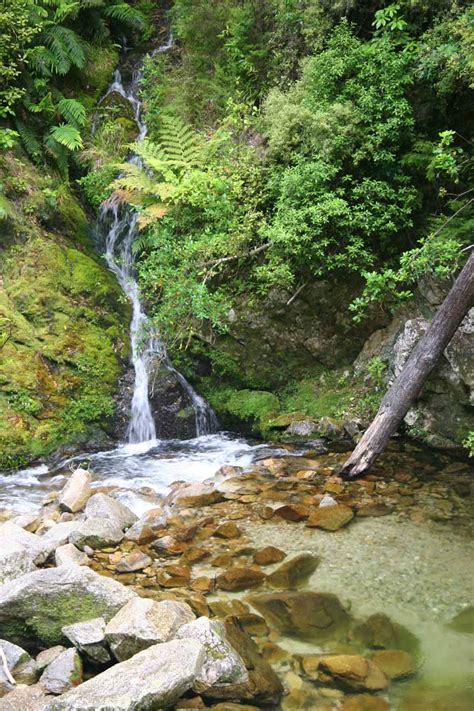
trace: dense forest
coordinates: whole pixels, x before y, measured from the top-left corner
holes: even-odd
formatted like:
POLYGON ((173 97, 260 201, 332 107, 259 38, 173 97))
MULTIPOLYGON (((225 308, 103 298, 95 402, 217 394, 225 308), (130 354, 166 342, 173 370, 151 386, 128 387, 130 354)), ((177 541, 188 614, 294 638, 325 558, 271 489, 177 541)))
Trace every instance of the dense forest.
MULTIPOLYGON (((316 0, 206 1, 176 0, 171 7, 153 2, 7 0, 0 15, 1 189, 2 251, 0 413, 5 423, 3 465, 51 451, 64 441, 90 437, 95 426, 113 417, 115 387, 127 355, 126 306, 91 243, 91 226, 101 205, 114 195, 137 210, 140 230, 134 244, 140 287, 150 317, 148 329, 161 335, 175 363, 208 399, 227 425, 275 438, 296 419, 311 422, 319 433, 353 420, 360 428, 373 414, 394 368, 386 351, 372 351, 356 368, 352 364, 369 336, 395 318, 426 316, 466 259, 474 225, 472 175, 473 13, 467 3, 415 0, 391 4, 316 0), (139 89, 148 136, 136 144, 137 128, 128 103, 118 94, 104 95, 116 65, 135 72, 144 57, 139 89), (126 162, 131 151, 140 156, 140 162, 126 162), (311 317, 321 320, 313 334, 311 317)), ((456 397, 463 407, 446 433, 432 432, 424 417, 407 424, 413 435, 434 442, 472 443, 467 383, 472 383, 472 363, 466 362, 456 397)), ((443 385, 439 403, 451 409, 443 385)))

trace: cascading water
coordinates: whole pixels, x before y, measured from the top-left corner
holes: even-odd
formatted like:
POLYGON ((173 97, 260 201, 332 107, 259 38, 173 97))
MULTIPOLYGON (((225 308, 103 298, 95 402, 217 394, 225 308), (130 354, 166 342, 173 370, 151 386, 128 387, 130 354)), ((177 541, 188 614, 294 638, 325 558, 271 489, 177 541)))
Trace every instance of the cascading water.
MULTIPOLYGON (((158 356, 164 365, 175 377, 188 395, 194 410, 195 416, 196 435, 201 436, 216 430, 217 422, 214 413, 207 403, 197 394, 181 373, 174 368, 168 357, 163 343, 154 336, 147 336, 147 318, 141 303, 139 290, 134 273, 134 255, 132 246, 137 229, 137 214, 123 206, 118 198, 112 197, 103 207, 99 216, 98 224, 99 232, 104 236, 105 246, 105 256, 108 266, 115 275, 120 285, 132 304, 133 312, 130 328, 132 351, 132 361, 135 373, 135 379, 128 433, 128 441, 133 444, 156 439, 156 429, 149 398, 149 380, 150 366, 153 356, 158 356)), ((142 115, 142 105, 138 95, 139 83, 142 75, 140 71, 134 73, 130 86, 125 89, 120 70, 116 70, 113 79, 105 96, 117 92, 131 105, 139 131, 137 141, 143 141, 148 131, 142 115)), ((167 42, 155 51, 166 51, 172 47, 172 37, 167 42)), ((128 161, 139 164, 140 159, 133 154, 128 161)))

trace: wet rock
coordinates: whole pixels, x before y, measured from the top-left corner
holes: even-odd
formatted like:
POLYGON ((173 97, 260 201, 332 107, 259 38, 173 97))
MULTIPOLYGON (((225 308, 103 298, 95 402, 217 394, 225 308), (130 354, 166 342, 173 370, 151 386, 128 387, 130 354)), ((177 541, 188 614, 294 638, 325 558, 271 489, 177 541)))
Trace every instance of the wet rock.
POLYGON ((195 617, 191 609, 187 604, 170 600, 159 602, 144 598, 135 598, 125 605, 108 623, 105 630, 105 637, 114 655, 118 661, 124 661, 138 652, 158 643, 166 642, 171 639, 182 625, 192 621, 195 617))
POLYGON ((131 526, 138 521, 138 517, 126 506, 119 501, 105 494, 97 493, 90 497, 85 508, 85 513, 87 518, 107 519, 115 525, 123 530, 131 526))
MULTIPOLYGON (((10 673, 18 684, 24 684, 28 685, 33 684, 37 681, 38 675, 38 667, 36 663, 24 649, 6 640, 0 639, 0 647, 5 655, 6 663, 10 673)), ((8 679, 3 664, 0 664, 0 688, 8 683, 8 679)))
POLYGON ((337 504, 332 506, 321 506, 317 509, 313 510, 306 525, 310 527, 316 527, 331 531, 336 531, 350 522, 354 515, 351 508, 342 504, 337 504))
POLYGON ((82 663, 79 654, 75 648, 67 649, 56 657, 46 668, 41 676, 40 681, 41 686, 49 693, 58 695, 66 692, 78 685, 82 682, 82 663))
POLYGON ((196 678, 194 688, 197 692, 212 695, 212 687, 216 685, 248 683, 248 675, 243 661, 227 641, 223 624, 215 620, 210 620, 206 617, 201 617, 182 626, 178 631, 176 637, 180 639, 193 639, 199 641, 204 647, 206 651, 206 656, 201 670, 196 678))
POLYGON ((129 554, 115 566, 115 570, 119 573, 126 573, 140 571, 150 566, 153 561, 149 556, 140 551, 136 551, 129 554))
POLYGON ((357 516, 362 517, 379 517, 389 515, 393 512, 394 508, 393 507, 383 503, 378 503, 374 502, 374 503, 365 504, 357 508, 356 511, 357 516))
POLYGON ((412 675, 416 672, 416 667, 411 656, 408 653, 401 650, 383 650, 373 654, 371 658, 378 668, 382 670, 385 675, 390 679, 397 679, 412 675))
POLYGON ((259 708, 255 706, 246 704, 227 702, 216 704, 211 707, 214 711, 259 711, 259 708))
POLYGON ((117 545, 123 538, 123 534, 122 529, 109 519, 95 518, 90 518, 81 524, 80 529, 73 532, 70 537, 70 542, 82 550, 87 546, 95 550, 117 545))
POLYGON ((41 643, 50 646, 60 643, 65 639, 61 627, 72 623, 103 616, 107 621, 136 594, 117 582, 99 575, 87 567, 73 566, 61 566, 32 572, 4 585, 0 590, 0 635, 24 646, 41 643))
POLYGON ((182 487, 172 496, 172 501, 182 507, 199 507, 211 505, 223 500, 223 497, 221 493, 212 487, 203 483, 196 482, 182 487))
POLYGON ((0 585, 10 581, 36 569, 33 559, 32 553, 19 543, 4 538, 0 538, 0 585))
POLYGON ((155 541, 151 545, 152 549, 160 555, 176 556, 182 554, 186 549, 186 544, 178 541, 171 535, 161 537, 155 541))
POLYGON ((236 617, 231 616, 224 620, 225 635, 228 642, 243 661, 247 670, 248 680, 243 683, 225 684, 220 687, 216 685, 212 688, 212 699, 237 699, 241 702, 249 701, 264 705, 277 706, 283 691, 281 683, 271 666, 261 656, 256 645, 248 634, 244 632, 236 617))
POLYGON ((457 632, 465 633, 474 634, 474 607, 472 606, 463 610, 456 615, 451 621, 448 626, 451 629, 457 632))
POLYGON ((302 553, 286 561, 267 577, 267 581, 271 587, 281 589, 294 589, 303 585, 319 565, 320 559, 308 553, 302 553))
POLYGON ((74 565, 88 565, 90 561, 89 557, 85 552, 81 551, 73 544, 69 543, 58 547, 55 552, 55 560, 56 566, 76 564, 74 565))
POLYGON ((327 593, 305 592, 276 592, 272 593, 249 596, 248 600, 265 618, 269 624, 281 632, 299 637, 320 640, 324 640, 342 634, 347 628, 351 618, 334 594, 327 593))
POLYGON ((214 533, 214 536, 221 538, 228 539, 233 539, 237 538, 241 536, 241 532, 239 528, 235 523, 231 522, 227 522, 219 526, 214 533))
POLYGON ((191 580, 191 573, 190 569, 184 566, 168 566, 158 571, 157 576, 157 582, 164 587, 170 588, 179 587, 185 587, 189 585, 191 580))
POLYGON ((244 630, 253 636, 267 636, 269 633, 269 629, 263 617, 253 613, 238 614, 239 622, 244 630))
POLYGON ((265 574, 261 571, 250 568, 233 567, 218 575, 216 579, 216 584, 220 589, 228 591, 240 591, 260 586, 266 578, 265 574))
POLYGON ((44 650, 37 655, 36 660, 37 667, 39 672, 43 671, 43 670, 67 648, 61 645, 57 645, 48 649, 44 650))
POLYGON ((64 636, 83 654, 92 662, 103 664, 109 662, 111 658, 107 648, 105 637, 105 630, 106 624, 103 617, 93 619, 65 626, 62 629, 64 636))
POLYGON ((322 656, 319 661, 319 667, 334 677, 355 688, 371 690, 383 690, 389 686, 389 682, 387 678, 379 668, 372 662, 359 655, 334 655, 334 656, 322 656))
POLYGON ((390 711, 390 704, 383 698, 366 694, 359 694, 361 695, 347 697, 343 702, 340 711, 390 711))
POLYGON ((367 647, 377 649, 396 649, 411 653, 416 655, 419 651, 419 642, 415 635, 401 625, 392 621, 387 615, 380 613, 371 616, 362 624, 355 627, 353 631, 353 635, 355 639, 361 642, 367 647))
POLYGON ((68 511, 74 513, 78 512, 86 505, 91 493, 91 475, 88 471, 79 468, 74 471, 69 478, 65 486, 59 496, 58 502, 62 510, 68 511))
POLYGON ((206 576, 201 576, 194 579, 191 584, 191 588, 196 591, 204 593, 208 593, 214 590, 215 585, 215 581, 213 579, 206 576))
POLYGON ((187 691, 192 688, 202 668, 205 658, 205 649, 197 640, 176 640, 161 644, 156 644, 136 654, 126 661, 115 665, 60 697, 51 704, 51 711, 111 711, 129 711, 133 709, 161 709, 170 707, 187 691))
POLYGON ((297 522, 305 520, 309 515, 310 511, 308 507, 303 505, 293 504, 289 504, 283 506, 276 509, 274 513, 284 519, 288 521, 297 522))
POLYGON ((125 534, 125 539, 133 541, 140 545, 149 543, 155 539, 158 531, 165 526, 165 518, 162 509, 152 509, 146 513, 127 530, 125 534))
POLYGON ((256 564, 264 566, 280 562, 286 557, 286 553, 277 548, 273 546, 268 546, 255 552, 253 557, 256 564))
POLYGON ((0 698, 0 711, 49 711, 49 702, 51 697, 46 695, 44 690, 38 683, 33 686, 21 687, 16 688, 3 698, 0 698))

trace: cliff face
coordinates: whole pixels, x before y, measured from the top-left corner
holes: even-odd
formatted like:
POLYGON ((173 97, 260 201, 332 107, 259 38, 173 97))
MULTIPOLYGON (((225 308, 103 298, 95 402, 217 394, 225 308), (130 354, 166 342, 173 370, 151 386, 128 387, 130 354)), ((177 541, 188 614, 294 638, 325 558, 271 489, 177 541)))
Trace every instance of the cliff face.
POLYGON ((17 466, 47 454, 63 445, 106 437, 108 422, 113 414, 113 394, 128 353, 128 332, 129 310, 115 281, 93 250, 90 225, 76 198, 67 187, 48 174, 33 167, 24 156, 7 153, 1 158, 0 169, 4 197, 0 237, 0 469, 17 466))

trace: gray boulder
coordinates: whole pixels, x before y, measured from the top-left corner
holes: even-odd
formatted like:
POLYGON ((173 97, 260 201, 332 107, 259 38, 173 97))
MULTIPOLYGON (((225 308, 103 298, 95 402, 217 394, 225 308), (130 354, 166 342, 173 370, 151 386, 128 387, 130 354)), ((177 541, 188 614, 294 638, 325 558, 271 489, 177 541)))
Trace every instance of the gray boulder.
POLYGON ((50 698, 45 694, 44 689, 38 684, 31 686, 21 686, 16 688, 3 698, 0 699, 0 711, 48 711, 50 698))
POLYGON ((95 518, 91 518, 83 522, 80 528, 72 532, 69 541, 83 551, 86 546, 95 550, 116 545, 123 539, 123 533, 121 527, 116 525, 114 522, 108 519, 95 518))
POLYGON ((215 685, 247 683, 248 679, 247 671, 243 661, 226 639, 224 626, 219 621, 210 620, 206 617, 201 617, 182 626, 178 631, 176 637, 180 639, 195 639, 203 645, 206 651, 206 656, 201 671, 197 677, 194 687, 196 691, 202 692, 215 685))
POLYGON ((47 530, 48 531, 41 536, 41 540, 52 550, 55 550, 61 546, 65 545, 68 543, 73 532, 79 531, 84 524, 84 521, 78 520, 66 521, 57 523, 47 530))
POLYGON ((66 649, 63 645, 57 645, 42 651, 37 655, 36 660, 37 667, 39 672, 43 671, 48 665, 66 649))
MULTIPOLYGON (((38 671, 36 663, 24 649, 16 645, 5 640, 0 640, 0 647, 3 651, 9 672, 17 684, 34 684, 38 677, 38 671)), ((13 690, 13 686, 10 682, 3 664, 0 664, 0 696, 13 690)))
POLYGON ((69 639, 76 648, 93 662, 100 663, 105 663, 110 662, 111 658, 106 645, 105 632, 106 623, 103 617, 93 619, 65 626, 62 630, 63 634, 69 639))
POLYGON ((85 513, 87 518, 107 519, 123 530, 133 525, 139 518, 125 505, 106 494, 98 493, 90 497, 85 509, 85 513))
POLYGON ((35 571, 3 585, 0 589, 0 635, 26 647, 40 643, 50 646, 64 642, 62 627, 69 624, 103 616, 107 622, 136 594, 118 582, 98 574, 86 567, 72 565, 35 571))
POLYGON ((58 501, 61 509, 74 513, 80 511, 85 505, 91 493, 91 475, 88 471, 79 468, 72 473, 65 486, 61 492, 58 501))
POLYGON ((80 656, 75 648, 70 648, 58 655, 46 668, 41 676, 40 681, 41 686, 49 693, 58 695, 68 691, 82 682, 82 664, 80 656))
POLYGON ((192 688, 201 671, 205 656, 205 651, 202 645, 194 640, 175 640, 167 643, 155 645, 110 668, 53 701, 49 710, 54 711, 149 711, 153 709, 163 709, 173 705, 185 692, 192 688))
POLYGON ((105 637, 114 655, 118 661, 123 661, 140 651, 158 643, 170 640, 181 626, 195 619, 194 615, 188 604, 169 600, 157 602, 150 599, 137 597, 128 602, 109 622, 105 630, 105 637))
POLYGON ((89 558, 85 552, 81 551, 71 543, 66 544, 58 547, 55 552, 55 560, 56 566, 76 564, 77 565, 87 565, 89 562, 89 558))
POLYGON ((29 532, 14 523, 8 521, 0 525, 0 549, 9 544, 16 544, 23 547, 28 553, 33 563, 38 564, 44 563, 52 551, 51 544, 39 536, 29 532))
POLYGON ((0 538, 0 584, 8 582, 24 574, 32 571, 36 569, 31 552, 26 549, 23 545, 17 542, 8 540, 7 538, 0 538))

